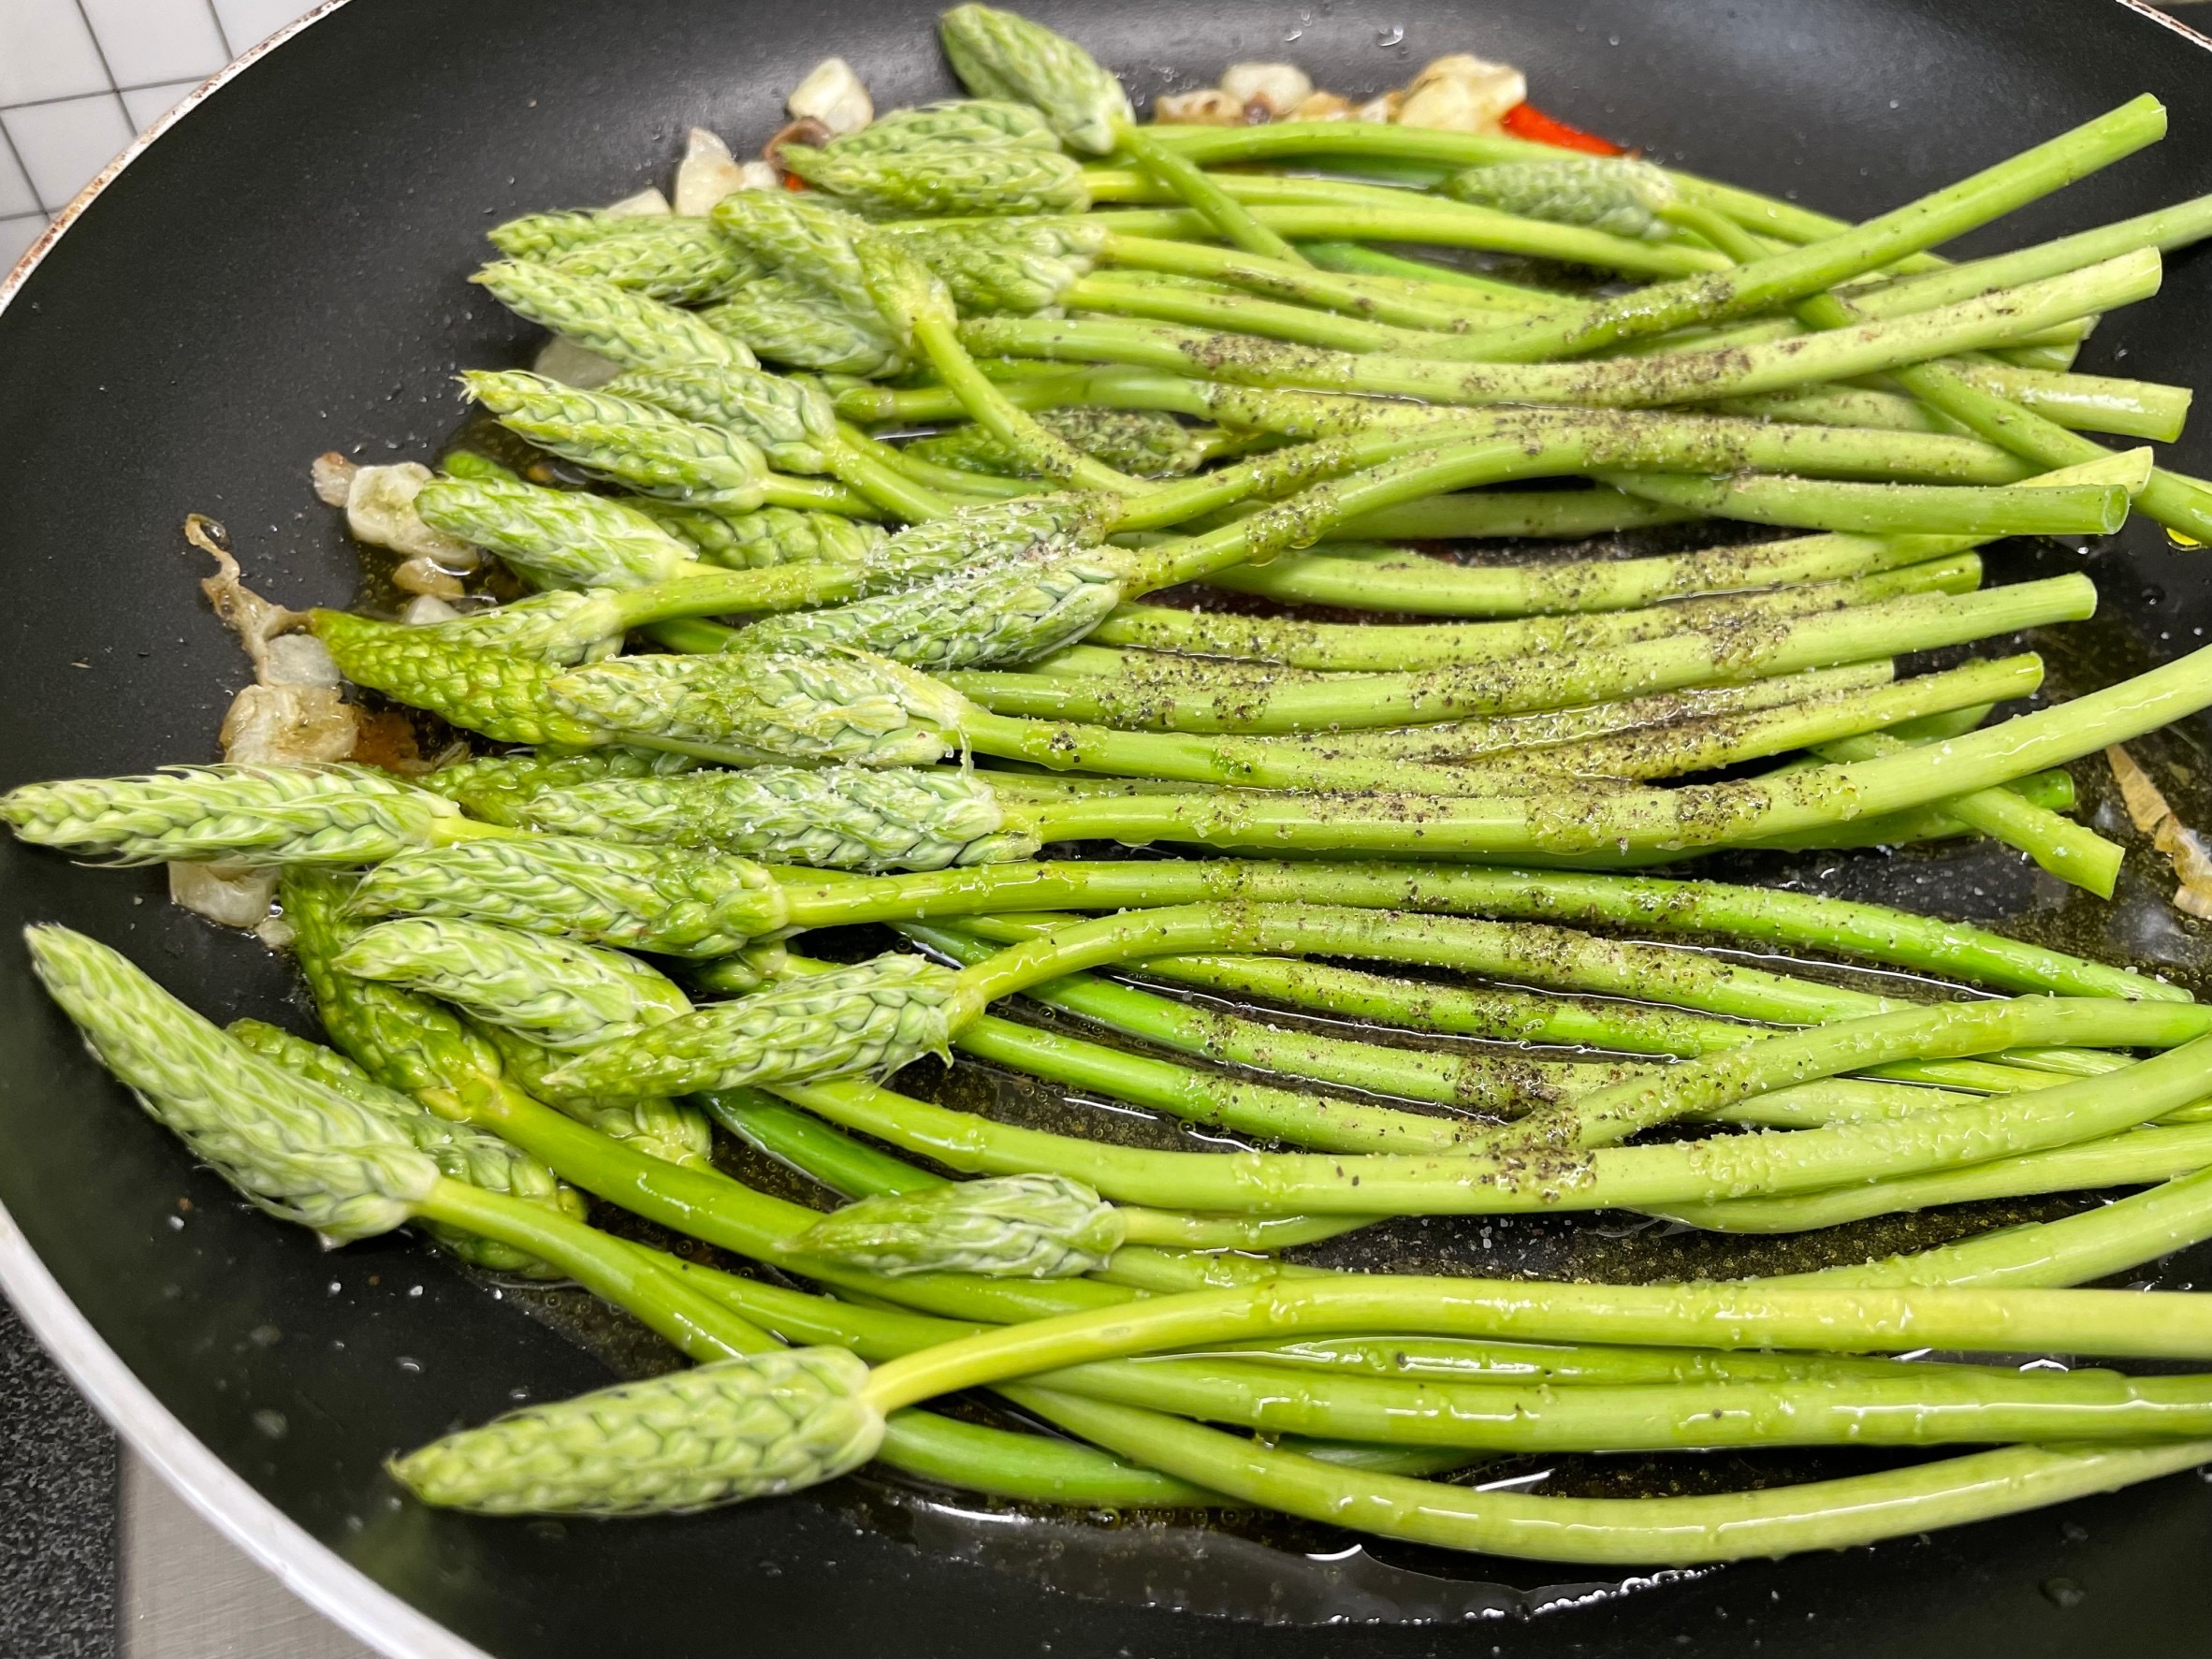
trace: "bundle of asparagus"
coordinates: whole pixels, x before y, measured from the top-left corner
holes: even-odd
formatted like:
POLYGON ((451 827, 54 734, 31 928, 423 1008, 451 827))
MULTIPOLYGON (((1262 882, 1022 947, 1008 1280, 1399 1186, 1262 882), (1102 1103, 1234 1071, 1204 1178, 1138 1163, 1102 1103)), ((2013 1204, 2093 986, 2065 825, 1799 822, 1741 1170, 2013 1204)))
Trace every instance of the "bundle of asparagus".
POLYGON ((31 932, 37 972, 111 1070, 254 1202, 339 1242, 412 1225, 471 1265, 575 1280, 661 1334, 695 1367, 464 1431, 392 1464, 422 1500, 497 1513, 667 1511, 799 1489, 870 1463, 1014 1499, 1121 1507, 1250 1505, 1448 1547, 1592 1562, 1692 1562, 1873 1541, 2147 1478, 2212 1458, 2208 1380, 1867 1358, 1926 1348, 2205 1360, 2212 1322, 2192 1297, 2071 1289, 2212 1234, 2212 1013, 2167 982, 1973 927, 1831 896, 1632 873, 1719 849, 1852 849, 1981 835, 2107 898, 2122 849, 2073 819, 2070 763, 2212 705, 2212 652, 1989 725, 2044 683, 2040 655, 1967 650, 2091 615, 2086 575, 1983 588, 1982 546, 2013 535, 2103 535, 2138 508, 2184 537, 2212 536, 2209 488, 2081 434, 2172 439, 2186 390, 2072 372, 2097 316, 2156 292, 2161 254, 2212 230, 2205 200, 1965 265, 1929 251, 2160 137, 2147 97, 1859 226, 1623 157, 1564 156, 1518 138, 1360 122, 1148 126, 1081 48, 1014 15, 965 4, 943 18, 945 50, 972 95, 778 153, 805 191, 735 191, 702 216, 545 212, 498 227, 483 286, 561 341, 565 374, 473 371, 463 385, 492 422, 427 469, 340 489, 365 536, 493 575, 399 619, 262 607, 227 575, 222 601, 265 667, 280 646, 488 744, 408 775, 323 751, 16 788, 0 811, 22 837, 74 853, 269 881, 332 1049, 252 1020, 217 1031, 110 950, 59 927, 31 932), (1831 1265, 1786 1279, 1624 1288, 1343 1273, 1296 1253, 1390 1219, 1611 1211, 1721 1232, 1808 1234, 1831 1265), (1452 1484, 1486 1455, 1843 1444, 1996 1447, 1881 1473, 1706 1497, 1581 1499, 1452 1484), (1208 1152, 1001 1120, 886 1085, 951 1054, 1230 1142, 1208 1152), (1819 1230, 1941 1204, 2139 1186, 2107 1206, 1868 1263, 1819 1230), (1803 532, 1637 557, 1450 563, 1392 542, 1586 534, 1706 517, 1803 532), (1375 242, 1490 251, 1594 269, 1637 285, 1598 298, 1379 251, 1375 242), (659 1251, 590 1224, 584 1195, 817 1286, 804 1292, 659 1251), (854 963, 798 954, 799 935, 866 923, 913 945, 854 963), (773 1197, 716 1163, 738 1143, 790 1167, 829 1211, 773 1197), (1243 855, 1041 859, 1046 848, 1105 840, 1243 855), (978 1387, 1020 1414, 987 1426, 919 1408, 978 1387), (1768 949, 1806 972, 1650 940, 1653 933, 1768 949), (1334 175, 1380 160, 1425 182, 1388 188, 1334 175))

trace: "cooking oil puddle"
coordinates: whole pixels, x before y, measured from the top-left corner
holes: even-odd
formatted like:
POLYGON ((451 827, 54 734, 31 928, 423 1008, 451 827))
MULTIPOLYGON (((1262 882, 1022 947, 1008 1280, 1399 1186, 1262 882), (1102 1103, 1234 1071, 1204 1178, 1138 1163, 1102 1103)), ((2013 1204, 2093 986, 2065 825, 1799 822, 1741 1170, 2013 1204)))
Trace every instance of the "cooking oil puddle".
POLYGON ((1653 1587, 1700 1577, 1714 1569, 1669 1569, 1622 1578, 1522 1586, 1420 1571, 1382 1559, 1362 1543, 1304 1551, 1287 1549, 1213 1528, 1171 1521, 1105 1524, 959 1505, 896 1488, 874 1491, 864 1506, 865 1523, 897 1533, 928 1553, 1014 1574, 1056 1592, 1087 1598, 1273 1625, 1454 1624, 1522 1619, 1610 1600, 1653 1587))

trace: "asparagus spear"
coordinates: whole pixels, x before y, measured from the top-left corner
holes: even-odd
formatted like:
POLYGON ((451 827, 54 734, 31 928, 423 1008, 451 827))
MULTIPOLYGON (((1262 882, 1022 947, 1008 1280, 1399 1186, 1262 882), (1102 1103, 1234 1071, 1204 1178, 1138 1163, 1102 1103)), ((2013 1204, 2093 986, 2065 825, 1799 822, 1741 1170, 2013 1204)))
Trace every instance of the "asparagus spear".
POLYGON ((706 326, 689 312, 618 284, 561 266, 510 260, 487 266, 473 277, 511 310, 597 354, 635 369, 667 369, 697 364, 750 369, 757 361, 740 342, 706 326))
MULTIPOLYGON (((1993 1143, 2030 1151, 2099 1138, 2194 1103, 2206 1088, 2201 1039, 2122 1071, 1938 1111, 1794 1130, 1528 1158, 1520 1155, 1245 1154, 1235 1157, 1137 1151, 994 1124, 895 1095, 876 1085, 846 1082, 773 1084, 775 1092, 843 1127, 968 1171, 1066 1173, 1114 1200, 1159 1208, 1361 1215, 1537 1213, 1606 1208, 1670 1209, 1755 1193, 1776 1196, 1915 1174, 1986 1159, 1993 1143)), ((1847 1060, 1859 1027, 1914 1030, 1919 1046, 1943 1023, 1929 1010, 1910 1016, 1878 1015, 1734 1050, 1724 1067, 1760 1075, 1765 1083, 1701 1098, 1701 1110, 1749 1098, 1767 1084, 1793 1083, 1879 1061, 1894 1050, 1862 1050, 1847 1060), (1821 1074, 1790 1068, 1791 1058, 1812 1049, 1841 1061, 1821 1074)), ((1976 1035, 1978 1039, 2014 1020, 2044 1036, 2094 1023, 2103 1039, 2121 1030, 2115 1010, 2054 1014, 2022 998, 1976 1035)), ((1709 1075, 1702 1062, 1664 1070, 1641 1086, 1661 1095, 1709 1075)))
POLYGON ((777 1438, 706 1463, 608 1468, 597 1408, 618 1422, 650 1421, 656 1412, 790 1410, 791 1365, 730 1361, 700 1389, 616 1391, 511 1417, 413 1454, 394 1470, 431 1502, 499 1511, 531 1502, 564 1509, 674 1507, 835 1477, 873 1451, 888 1411, 953 1389, 1070 1364, 1263 1331, 1395 1328, 1448 1334, 1535 1332, 1688 1342, 1707 1333, 1735 1346, 1768 1342, 1827 1349, 1859 1339, 1899 1348, 1928 1339, 1969 1346, 2037 1340, 2131 1353, 2200 1355, 2205 1344, 2194 1309, 2180 1303, 2152 1329, 2124 1311, 2123 1293, 2087 1291, 1706 1290, 1672 1286, 1648 1291, 1551 1286, 1534 1307, 1522 1289, 1474 1280, 1347 1278, 1302 1282, 1294 1294, 1273 1288, 1158 1298, 1138 1310, 1076 1316, 956 1339, 871 1368, 840 1347, 798 1350, 822 1360, 799 1418, 777 1438), (771 1459, 775 1479, 759 1485, 752 1471, 771 1459))
POLYGON ((691 1003, 666 977, 625 953, 457 917, 415 917, 379 924, 359 932, 332 960, 333 971, 431 995, 551 1049, 577 1049, 625 1037, 690 1012, 691 1003))
MULTIPOLYGON (((27 935, 41 981, 151 1111, 257 1203, 337 1239, 364 1237, 413 1220, 555 1268, 631 1312, 696 1360, 775 1352, 773 1340, 677 1273, 672 1259, 587 1229, 565 1211, 513 1196, 490 1181, 517 1174, 530 1161, 373 1084, 332 1089, 293 1066, 280 1066, 192 1014, 116 953, 64 928, 36 928, 27 935)), ((933 1475, 957 1464, 965 1482, 1016 1497, 1131 1503, 1189 1503, 1201 1494, 1081 1448, 1041 1448, 1026 1437, 907 1412, 883 1435, 887 1461, 933 1475)))
POLYGON ((1186 373, 1195 369, 1224 381, 1259 386, 1304 386, 1462 404, 1527 401, 1632 407, 1732 397, 1840 379, 2009 342, 2059 322, 2147 298, 2159 286, 2159 255, 2149 249, 2012 289, 2001 298, 1966 300, 1898 318, 1783 342, 1566 363, 1507 361, 1465 364, 1375 353, 1347 354, 1185 328, 1099 320, 1060 323, 1000 317, 970 318, 960 325, 961 341, 974 353, 1121 363, 1186 373))

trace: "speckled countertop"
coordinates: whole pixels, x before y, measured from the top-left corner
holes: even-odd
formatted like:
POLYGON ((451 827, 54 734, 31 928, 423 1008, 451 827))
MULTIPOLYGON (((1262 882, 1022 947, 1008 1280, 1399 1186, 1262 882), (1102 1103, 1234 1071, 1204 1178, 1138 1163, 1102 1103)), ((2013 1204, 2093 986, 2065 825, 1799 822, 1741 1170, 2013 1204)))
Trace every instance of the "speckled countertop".
POLYGON ((116 1563, 118 1455, 114 1439, 4 1304, 0 1302, 0 1653, 14 1659, 110 1659, 117 1653, 116 1563))

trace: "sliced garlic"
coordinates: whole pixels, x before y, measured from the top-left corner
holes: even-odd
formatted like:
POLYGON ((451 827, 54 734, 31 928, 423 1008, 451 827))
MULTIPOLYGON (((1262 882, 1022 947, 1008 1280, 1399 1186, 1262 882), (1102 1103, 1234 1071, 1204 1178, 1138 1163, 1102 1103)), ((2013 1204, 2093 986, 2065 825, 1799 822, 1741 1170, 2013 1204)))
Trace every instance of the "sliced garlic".
POLYGON ((560 336, 553 336, 541 350, 532 363, 533 372, 581 389, 591 389, 605 384, 622 372, 622 365, 560 336))
POLYGON ((1396 122, 1407 95, 1403 90, 1390 90, 1358 107, 1353 118, 1361 122, 1386 124, 1396 122))
POLYGON ((777 189, 780 187, 780 177, 776 167, 764 160, 751 159, 739 164, 740 182, 738 188, 742 190, 777 189))
POLYGON ((1295 121, 1332 121, 1355 119, 1355 108, 1349 100, 1337 94, 1317 90, 1309 95, 1290 109, 1287 118, 1295 121))
POLYGON ((219 734, 226 762, 243 764, 301 764, 346 759, 354 750, 358 732, 357 711, 331 687, 296 684, 255 685, 242 689, 226 712, 219 734))
POLYGON ((790 95, 785 108, 794 117, 812 117, 822 122, 835 136, 864 129, 874 118, 874 109, 868 91, 844 59, 835 56, 818 64, 790 95))
POLYGON ((269 918, 280 871, 204 864, 172 863, 167 866, 171 901, 222 925, 243 929, 254 929, 269 918))
POLYGON ((411 626, 425 626, 457 619, 463 614, 440 597, 424 592, 412 599, 400 613, 400 621, 411 626))
POLYGON ((1154 97, 1152 109, 1154 119, 1159 124, 1198 124, 1240 125, 1246 124, 1243 102, 1218 88, 1204 88, 1179 94, 1166 94, 1154 97))
POLYGON ((2181 822, 2155 783, 2123 746, 2112 745, 2104 750, 2132 822, 2137 830, 2151 837, 2154 846, 2167 856, 2179 884, 2171 901, 2185 913, 2212 920, 2212 850, 2199 833, 2181 822))
POLYGON ((1463 53, 1434 60, 1416 79, 1396 118, 1401 125, 1472 133, 1496 131, 1505 113, 1526 99, 1526 78, 1516 68, 1463 53))
POLYGON ((315 686, 335 688, 342 684, 342 677, 327 647, 315 635, 306 633, 289 633, 270 640, 265 659, 260 665, 258 677, 263 684, 272 686, 315 686))
POLYGON ((473 568, 481 557, 476 548, 427 526, 414 510, 415 498, 433 475, 428 468, 413 461, 357 468, 352 479, 346 504, 349 530, 359 541, 419 559, 432 559, 459 569, 473 568))
POLYGON ((689 132, 686 151, 676 175, 673 201, 675 213, 688 216, 704 216, 721 198, 744 187, 741 168, 724 141, 706 128, 693 127, 689 132))
POLYGON ((465 591, 459 580, 439 561, 427 558, 417 557, 406 560, 393 569, 392 577, 393 585, 404 592, 418 595, 430 595, 445 601, 459 599, 465 591))
POLYGON ((1248 111, 1254 103, 1262 107, 1267 120, 1280 120, 1314 92, 1312 80, 1302 69, 1286 63, 1250 63, 1232 65, 1221 77, 1219 88, 1248 111))
POLYGON ((184 532, 188 541, 216 560, 217 571, 199 584, 219 619, 235 633, 255 668, 257 680, 264 677, 273 641, 305 623, 306 613, 293 611, 265 599, 243 584, 241 569, 229 550, 223 527, 196 514, 186 518, 184 532))
POLYGON ((601 209, 603 216, 610 217, 645 216, 666 216, 673 211, 669 200, 657 186, 647 188, 601 209))
POLYGON ((354 474, 357 470, 357 464, 340 453, 333 451, 318 456, 311 465, 311 483, 318 500, 327 506, 342 507, 346 504, 354 474))

